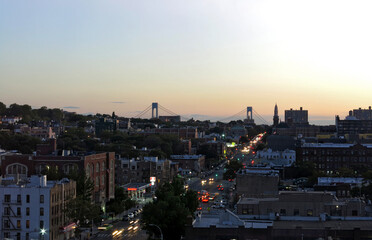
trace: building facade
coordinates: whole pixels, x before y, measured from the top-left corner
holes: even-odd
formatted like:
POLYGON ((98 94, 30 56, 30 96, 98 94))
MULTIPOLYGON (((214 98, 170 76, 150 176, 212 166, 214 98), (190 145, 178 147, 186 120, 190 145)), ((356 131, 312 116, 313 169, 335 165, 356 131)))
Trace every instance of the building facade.
POLYGON ((236 181, 236 191, 239 196, 250 197, 273 197, 278 195, 279 172, 275 170, 271 170, 270 168, 257 168, 254 167, 250 168, 242 169, 237 172, 236 181))
POLYGON ((0 228, 1 240, 6 238, 20 240, 40 239, 61 240, 68 239, 74 236, 74 230, 75 224, 65 215, 63 210, 70 199, 76 198, 76 182, 65 179, 58 181, 47 181, 46 176, 38 176, 32 175, 29 182, 14 182, 14 178, 3 179, 0 189, 0 194, 1 198, 0 204, 1 224, 0 228))
POLYGON ((318 170, 321 170, 329 174, 335 173, 341 168, 347 168, 356 170, 360 169, 371 168, 372 166, 372 144, 338 144, 326 143, 322 144, 318 143, 306 143, 296 149, 296 161, 301 162, 312 162, 318 170))
POLYGON ((338 200, 331 192, 319 192, 285 191, 279 193, 278 197, 274 198, 241 198, 237 205, 237 215, 247 215, 256 216, 256 219, 265 219, 280 220, 280 217, 293 216, 306 217, 324 217, 328 216, 343 217, 349 216, 358 217, 366 217, 365 208, 365 202, 359 199, 338 200))
POLYGON ((115 183, 121 185, 129 183, 150 183, 150 177, 156 177, 156 184, 161 184, 167 182, 172 182, 173 177, 177 175, 178 168, 178 164, 176 164, 170 160, 160 160, 156 157, 146 157, 142 160, 128 159, 120 159, 116 160, 116 173, 115 183))
POLYGON ((170 156, 172 160, 172 161, 176 162, 179 164, 179 168, 182 169, 187 169, 192 171, 196 174, 200 174, 201 171, 204 170, 205 166, 205 156, 203 155, 172 155, 170 156))
POLYGON ((114 198, 115 182, 115 154, 112 152, 106 153, 91 154, 80 156, 64 156, 46 155, 42 156, 28 155, 7 155, 1 157, 1 165, 2 175, 5 177, 9 177, 25 179, 32 175, 44 173, 51 169, 57 170, 61 176, 66 176, 76 171, 80 173, 84 173, 94 182, 94 194, 93 192, 94 201, 103 205, 109 200, 114 198))
POLYGON ((301 125, 307 125, 309 124, 308 119, 308 110, 303 110, 302 106, 301 108, 300 106, 300 110, 293 110, 292 108, 289 110, 285 110, 285 123, 292 125, 292 124, 296 125, 300 124, 301 125))

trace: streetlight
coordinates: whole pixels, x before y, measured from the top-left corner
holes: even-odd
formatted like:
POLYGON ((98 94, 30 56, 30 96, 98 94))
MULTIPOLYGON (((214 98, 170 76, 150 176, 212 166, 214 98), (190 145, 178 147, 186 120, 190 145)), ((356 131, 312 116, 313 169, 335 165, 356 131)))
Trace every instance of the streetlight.
POLYGON ((161 238, 161 240, 163 240, 163 236, 161 228, 157 225, 153 224, 149 224, 149 226, 154 226, 158 228, 160 232, 161 238))
POLYGON ((42 237, 43 240, 44 240, 44 236, 46 233, 46 229, 42 228, 40 231, 40 233, 42 237))

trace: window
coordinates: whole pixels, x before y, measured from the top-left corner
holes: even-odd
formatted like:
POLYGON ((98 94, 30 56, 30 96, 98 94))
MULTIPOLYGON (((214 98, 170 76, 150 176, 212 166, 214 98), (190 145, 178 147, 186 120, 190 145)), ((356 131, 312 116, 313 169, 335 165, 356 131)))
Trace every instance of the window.
POLYGON ((10 208, 8 207, 4 207, 4 214, 5 216, 9 216, 10 214, 10 208))
POLYGON ((254 213, 253 209, 254 208, 248 208, 248 215, 253 215, 253 211, 254 213))
POLYGON ((26 202, 29 203, 30 203, 30 195, 26 195, 26 202))
POLYGON ((26 216, 29 216, 30 214, 30 208, 28 206, 26 209, 26 216))
POLYGON ((17 228, 21 228, 21 220, 17 220, 17 228))
POLYGON ((41 220, 40 223, 40 229, 43 229, 44 227, 44 221, 41 220))
POLYGON ((10 227, 10 225, 9 220, 4 220, 4 228, 5 228, 9 229, 10 227))
POLYGON ((26 240, 29 240, 29 233, 26 233, 26 240))
POLYGON ((96 172, 99 172, 100 170, 100 164, 98 163, 96 163, 96 172))
POLYGON ((40 195, 40 203, 44 203, 44 195, 40 195))
POLYGON ((356 210, 352 210, 352 216, 358 216, 358 211, 356 210))
POLYGON ((40 208, 40 216, 44 216, 44 208, 40 208))
POLYGON ((21 195, 19 193, 17 196, 17 203, 21 203, 21 195))
POLYGON ((19 207, 17 207, 17 216, 21 216, 21 208, 19 207))
POLYGON ((307 216, 313 216, 313 210, 312 209, 308 209, 307 212, 307 216))
POLYGON ((4 232, 4 238, 9 238, 10 237, 10 233, 8 232, 4 232))
POLYGON ((19 240, 21 240, 21 233, 19 231, 16 235, 16 239, 19 240))
POLYGON ((105 163, 103 161, 101 165, 101 170, 102 172, 105 171, 105 163))
POLYGON ((26 228, 29 228, 30 226, 30 220, 26 220, 26 228))
POLYGON ((294 214, 292 215, 296 216, 299 216, 299 209, 294 209, 294 214))
POLYGON ((105 180, 104 176, 101 176, 101 185, 103 185, 105 184, 104 181, 105 183, 104 178, 105 180))
POLYGON ((280 216, 286 216, 286 209, 280 209, 280 216))
POLYGON ((5 195, 4 196, 4 202, 8 202, 8 204, 11 200, 11 195, 7 194, 5 195))
POLYGON ((95 184, 98 188, 99 184, 99 178, 100 177, 96 176, 95 184))

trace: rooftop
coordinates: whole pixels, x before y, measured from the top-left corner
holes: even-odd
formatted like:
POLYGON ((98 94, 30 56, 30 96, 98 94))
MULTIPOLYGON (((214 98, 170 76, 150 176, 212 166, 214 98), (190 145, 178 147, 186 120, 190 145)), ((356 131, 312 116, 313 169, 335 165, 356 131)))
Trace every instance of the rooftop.
MULTIPOLYGON (((305 143, 301 146, 304 148, 349 148, 353 146, 355 146, 355 144, 333 143, 305 143)), ((372 144, 360 144, 363 146, 368 148, 372 148, 372 144)))

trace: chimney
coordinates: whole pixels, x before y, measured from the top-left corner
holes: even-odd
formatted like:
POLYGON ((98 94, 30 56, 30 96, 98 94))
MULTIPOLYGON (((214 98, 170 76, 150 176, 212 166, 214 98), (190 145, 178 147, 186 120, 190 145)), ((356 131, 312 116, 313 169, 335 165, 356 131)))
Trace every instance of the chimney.
POLYGON ((302 109, 304 108, 300 107, 300 111, 304 110, 302 109))
POLYGON ((350 109, 349 113, 349 116, 352 116, 352 111, 350 109))

